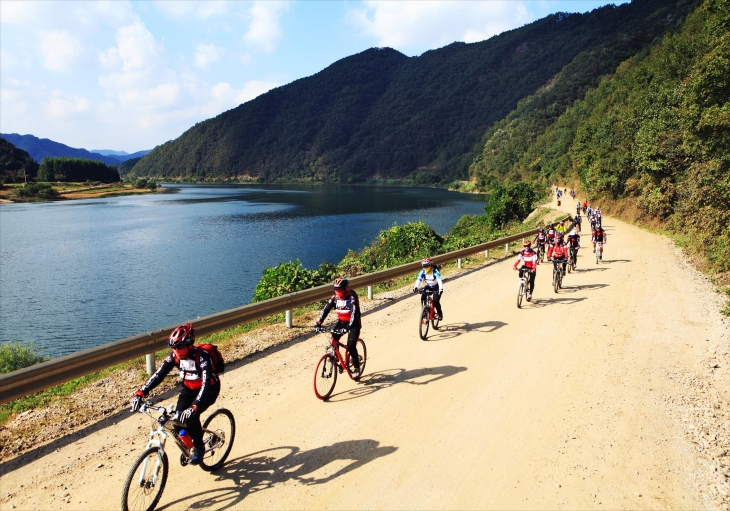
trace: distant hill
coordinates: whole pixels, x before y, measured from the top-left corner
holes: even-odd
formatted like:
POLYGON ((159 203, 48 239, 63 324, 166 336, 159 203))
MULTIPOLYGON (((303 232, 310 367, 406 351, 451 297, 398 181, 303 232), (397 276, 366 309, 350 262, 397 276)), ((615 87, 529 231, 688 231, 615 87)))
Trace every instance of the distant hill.
POLYGON ((68 146, 48 139, 41 139, 32 135, 20 135, 16 133, 10 134, 0 134, 0 136, 4 138, 19 148, 27 151, 36 162, 41 163, 44 158, 49 157, 63 157, 80 158, 100 161, 108 165, 112 165, 116 166, 120 163, 119 159, 112 157, 90 152, 84 149, 74 148, 68 146))
POLYGON ((119 164, 118 168, 119 174, 123 177, 130 172, 135 165, 141 160, 141 156, 136 158, 131 158, 124 161, 119 164))
POLYGON ((568 84, 572 92, 561 98, 560 109, 576 99, 604 73, 624 59, 645 49, 652 39, 675 26, 689 11, 693 0, 635 0, 617 7, 609 5, 585 14, 555 14, 525 26, 474 44, 455 43, 411 59, 390 48, 368 50, 341 60, 318 73, 270 91, 253 100, 192 127, 179 138, 157 147, 133 167, 132 174, 174 179, 215 180, 250 176, 266 181, 290 179, 354 182, 372 178, 412 178, 422 183, 445 182, 466 177, 469 166, 484 147, 483 136, 492 125, 517 107, 520 100, 548 87, 559 72, 584 52, 593 52, 592 64, 601 63, 602 50, 607 49, 609 65, 571 75, 587 83, 568 84))
POLYGON ((138 151, 134 153, 128 153, 124 151, 118 151, 102 149, 102 150, 93 149, 89 152, 100 154, 104 156, 108 156, 116 159, 121 162, 123 162, 131 159, 140 158, 152 151, 150 150, 146 150, 138 151))
POLYGON ((17 147, 0 136, 0 178, 4 182, 23 182, 27 174, 28 179, 36 177, 39 167, 38 163, 33 160, 27 152, 17 147))

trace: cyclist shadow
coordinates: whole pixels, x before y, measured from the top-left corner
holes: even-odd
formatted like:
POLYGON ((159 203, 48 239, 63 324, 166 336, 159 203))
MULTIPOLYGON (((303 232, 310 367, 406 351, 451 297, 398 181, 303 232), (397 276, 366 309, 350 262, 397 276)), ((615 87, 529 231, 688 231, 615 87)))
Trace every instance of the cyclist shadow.
POLYGON ((398 448, 391 446, 380 446, 378 441, 369 439, 338 442, 331 445, 303 451, 294 446, 285 446, 267 449, 242 456, 230 461, 215 472, 217 482, 230 483, 224 487, 197 493, 175 500, 159 508, 160 510, 170 508, 201 509, 213 508, 222 510, 237 506, 249 495, 292 481, 309 486, 327 483, 364 465, 379 458, 394 453, 398 448))
POLYGON ((590 268, 577 268, 576 271, 578 273, 582 273, 596 271, 605 271, 609 269, 610 268, 600 267, 594 267, 590 268))
POLYGON ((584 285, 576 285, 566 286, 561 288, 561 292, 566 293, 574 293, 579 291, 592 290, 604 288, 609 286, 609 284, 588 284, 584 285))
POLYGON ((533 306, 526 310, 545 307, 549 305, 561 304, 564 305, 572 305, 576 303, 588 299, 585 297, 576 297, 574 298, 558 298, 538 299, 534 299, 531 303, 533 306))
POLYGON ((358 386, 349 390, 334 395, 329 398, 328 402, 339 402, 358 398, 366 396, 383 389, 389 388, 394 385, 403 383, 413 385, 426 385, 434 382, 457 374, 467 370, 467 367, 447 366, 439 366, 441 367, 424 368, 408 370, 402 368, 379 371, 362 377, 358 386))
POLYGON ((435 330, 427 337, 426 342, 442 341, 454 338, 469 332, 475 331, 483 333, 490 333, 508 324, 500 321, 488 321, 479 323, 459 323, 441 324, 438 330, 435 330))

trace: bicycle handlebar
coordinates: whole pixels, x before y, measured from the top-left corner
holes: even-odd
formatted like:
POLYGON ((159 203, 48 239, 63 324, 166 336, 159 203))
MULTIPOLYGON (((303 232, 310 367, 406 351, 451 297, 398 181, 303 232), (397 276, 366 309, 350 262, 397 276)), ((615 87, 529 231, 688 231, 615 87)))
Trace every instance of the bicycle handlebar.
POLYGON ((343 335, 348 332, 346 331, 348 330, 342 329, 337 329, 330 327, 326 327, 319 325, 314 327, 315 331, 319 333, 327 333, 337 335, 343 335))

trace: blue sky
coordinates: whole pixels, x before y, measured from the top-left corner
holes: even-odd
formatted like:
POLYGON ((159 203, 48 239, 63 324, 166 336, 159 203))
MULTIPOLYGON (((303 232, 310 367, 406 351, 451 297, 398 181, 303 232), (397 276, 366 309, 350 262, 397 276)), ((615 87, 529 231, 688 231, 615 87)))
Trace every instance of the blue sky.
POLYGON ((217 115, 272 88, 315 73, 342 58, 370 48, 388 46, 412 57, 455 41, 477 42, 556 12, 585 12, 612 2, 575 0, 491 1, 236 1, 101 1, 85 2, 0 0, 0 132, 30 134, 86 149, 143 150, 177 137, 195 123, 217 115))

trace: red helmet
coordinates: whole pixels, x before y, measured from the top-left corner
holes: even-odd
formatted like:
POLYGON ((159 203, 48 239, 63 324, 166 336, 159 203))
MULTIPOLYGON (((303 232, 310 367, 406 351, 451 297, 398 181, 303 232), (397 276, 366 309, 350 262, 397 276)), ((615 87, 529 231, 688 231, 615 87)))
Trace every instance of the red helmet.
POLYGON ((335 290, 345 290, 350 282, 348 280, 341 277, 336 277, 333 284, 335 290))
POLYGON ((425 257, 427 258, 422 259, 421 263, 423 268, 430 266, 432 266, 432 261, 429 257, 425 257))
POLYGON ((188 322, 172 331, 168 341, 168 346, 173 349, 177 349, 191 345, 195 342, 195 337, 193 325, 188 322))

